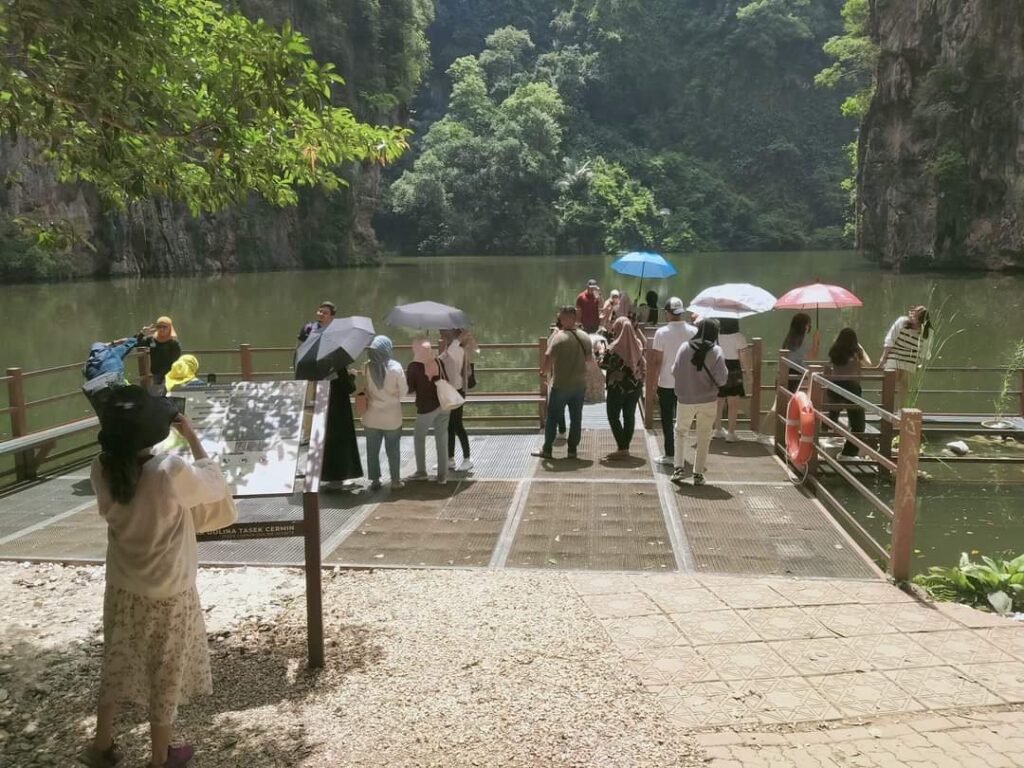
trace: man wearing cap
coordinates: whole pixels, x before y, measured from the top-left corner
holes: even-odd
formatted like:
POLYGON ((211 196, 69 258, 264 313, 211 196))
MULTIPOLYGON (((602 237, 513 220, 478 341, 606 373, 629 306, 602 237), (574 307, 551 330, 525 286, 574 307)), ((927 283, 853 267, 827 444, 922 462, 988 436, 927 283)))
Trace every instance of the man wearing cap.
POLYGON ((576 315, 578 323, 583 330, 590 334, 596 333, 600 326, 600 290, 596 279, 589 279, 585 290, 576 297, 576 315))
POLYGON ((657 330, 652 345, 653 353, 652 370, 658 370, 657 390, 664 444, 664 455, 658 459, 658 464, 673 465, 675 449, 674 438, 674 425, 677 407, 677 399, 675 391, 675 382, 672 370, 678 351, 683 344, 694 337, 696 329, 684 320, 685 306, 679 297, 671 297, 664 306, 667 324, 657 330))

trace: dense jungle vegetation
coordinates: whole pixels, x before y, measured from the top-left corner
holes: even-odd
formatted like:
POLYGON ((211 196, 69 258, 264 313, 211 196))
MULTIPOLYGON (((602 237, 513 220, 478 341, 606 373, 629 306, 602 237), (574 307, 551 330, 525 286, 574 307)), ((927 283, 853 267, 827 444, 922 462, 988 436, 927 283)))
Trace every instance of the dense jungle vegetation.
POLYGON ((863 0, 850 0, 845 27, 841 0, 438 0, 429 33, 432 63, 414 108, 414 152, 404 160, 386 197, 388 211, 377 218, 377 231, 391 247, 409 253, 523 253, 588 252, 645 246, 667 250, 790 249, 847 245, 843 224, 850 197, 841 182, 851 173, 847 148, 855 132, 856 105, 841 106, 864 86, 855 31, 867 6, 863 0))

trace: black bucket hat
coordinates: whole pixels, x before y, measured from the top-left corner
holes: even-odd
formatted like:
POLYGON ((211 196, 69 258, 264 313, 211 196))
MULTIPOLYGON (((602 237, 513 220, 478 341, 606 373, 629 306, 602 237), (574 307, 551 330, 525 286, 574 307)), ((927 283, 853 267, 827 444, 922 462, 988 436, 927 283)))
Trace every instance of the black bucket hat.
POLYGON ((178 414, 178 409, 175 403, 166 398, 153 396, 140 387, 133 385, 118 388, 112 391, 103 406, 100 416, 101 430, 97 438, 103 450, 112 453, 135 453, 163 441, 169 435, 171 423, 178 414))

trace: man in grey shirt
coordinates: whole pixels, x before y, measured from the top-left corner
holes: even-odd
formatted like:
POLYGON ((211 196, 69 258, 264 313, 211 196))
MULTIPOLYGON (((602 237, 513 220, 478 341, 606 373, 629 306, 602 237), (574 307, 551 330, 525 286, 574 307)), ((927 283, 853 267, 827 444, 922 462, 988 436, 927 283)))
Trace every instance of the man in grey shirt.
POLYGON ((558 314, 561 328, 550 340, 540 373, 551 378, 548 394, 544 444, 541 450, 532 454, 545 459, 553 459, 552 449, 556 434, 559 417, 569 407, 568 458, 576 458, 582 431, 582 413, 586 384, 586 364, 593 356, 592 342, 588 334, 576 328, 577 312, 574 306, 563 306, 558 314))

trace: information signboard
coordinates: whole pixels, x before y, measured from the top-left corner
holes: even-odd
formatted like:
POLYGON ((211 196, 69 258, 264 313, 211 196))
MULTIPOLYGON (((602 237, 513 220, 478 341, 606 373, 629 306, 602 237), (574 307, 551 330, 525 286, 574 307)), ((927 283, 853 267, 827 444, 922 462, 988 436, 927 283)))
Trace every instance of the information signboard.
MULTIPOLYGON (((260 382, 244 381, 201 388, 174 390, 173 395, 186 398, 186 413, 209 456, 219 461, 233 495, 237 497, 291 494, 294 489, 307 387, 306 381, 278 381, 260 382)), ((171 453, 189 454, 187 444, 173 431, 166 449, 171 453)))

